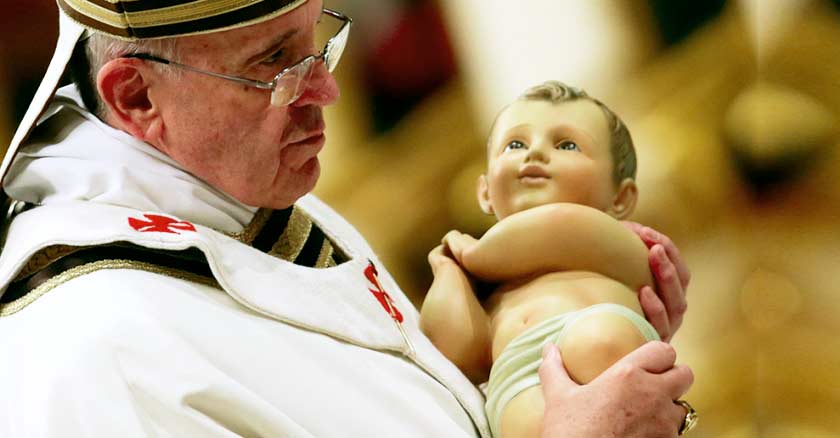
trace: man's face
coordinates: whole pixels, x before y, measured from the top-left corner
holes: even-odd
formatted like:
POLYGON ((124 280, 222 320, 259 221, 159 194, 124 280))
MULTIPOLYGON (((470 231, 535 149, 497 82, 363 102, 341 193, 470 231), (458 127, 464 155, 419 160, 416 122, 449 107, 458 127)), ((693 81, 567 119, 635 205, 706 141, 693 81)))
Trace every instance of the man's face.
POLYGON ((606 119, 601 109, 591 101, 579 100, 555 104, 547 101, 518 100, 505 109, 497 119, 488 144, 488 171, 485 177, 486 190, 480 190, 479 196, 484 198, 499 219, 523 210, 548 203, 566 202, 586 205, 605 211, 616 194, 612 176, 613 164, 610 149, 610 137, 606 119))
MULTIPOLYGON (((160 107, 163 126, 161 140, 154 145, 177 161, 188 171, 248 205, 264 207, 285 208, 313 189, 321 171, 317 156, 324 144, 322 108, 334 102, 339 94, 337 84, 322 62, 318 62, 300 98, 289 106, 275 107, 270 105, 270 92, 229 81, 185 71, 177 78, 156 75, 149 89, 150 97, 160 107)), ((263 23, 223 32, 182 38, 178 46, 179 62, 208 70, 270 82, 277 73, 301 59, 322 49, 315 46, 315 27, 323 7, 321 0, 311 0, 293 11, 263 23)))

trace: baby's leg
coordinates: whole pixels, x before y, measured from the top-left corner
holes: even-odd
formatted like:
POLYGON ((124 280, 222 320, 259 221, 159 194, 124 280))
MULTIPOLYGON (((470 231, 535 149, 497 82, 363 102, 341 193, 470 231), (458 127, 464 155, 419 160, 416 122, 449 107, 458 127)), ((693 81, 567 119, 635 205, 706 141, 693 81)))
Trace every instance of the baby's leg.
MULTIPOLYGON (((645 343, 646 339, 634 323, 621 314, 610 312, 593 312, 580 317, 564 329, 563 338, 559 345, 565 368, 573 379, 582 384, 589 382, 622 357, 645 343)), ((513 397, 501 413, 501 437, 517 438, 522 437, 539 437, 541 433, 544 404, 541 386, 538 385, 527 389, 513 397)))
POLYGON ((646 342, 645 338, 635 324, 626 317, 617 313, 607 312, 595 312, 590 314, 583 316, 565 329, 564 337, 559 346, 564 365, 571 378, 577 382, 583 384, 590 382, 617 361, 646 342))
POLYGON ((544 411, 544 401, 541 384, 527 389, 514 396, 503 410, 500 425, 501 437, 506 438, 512 438, 541 437, 542 423, 544 411))

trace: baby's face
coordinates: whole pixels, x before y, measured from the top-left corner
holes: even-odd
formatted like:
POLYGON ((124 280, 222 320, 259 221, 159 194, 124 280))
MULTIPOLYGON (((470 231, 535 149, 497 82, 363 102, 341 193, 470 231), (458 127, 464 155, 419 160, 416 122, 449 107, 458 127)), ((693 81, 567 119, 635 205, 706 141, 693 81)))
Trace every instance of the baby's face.
POLYGON ((547 101, 518 100, 505 109, 497 120, 488 144, 488 170, 486 176, 487 190, 485 198, 499 219, 529 208, 549 203, 566 202, 586 205, 604 211, 609 207, 615 194, 615 185, 612 178, 613 163, 610 150, 610 138, 607 120, 601 109, 593 102, 582 100, 555 104, 547 101))

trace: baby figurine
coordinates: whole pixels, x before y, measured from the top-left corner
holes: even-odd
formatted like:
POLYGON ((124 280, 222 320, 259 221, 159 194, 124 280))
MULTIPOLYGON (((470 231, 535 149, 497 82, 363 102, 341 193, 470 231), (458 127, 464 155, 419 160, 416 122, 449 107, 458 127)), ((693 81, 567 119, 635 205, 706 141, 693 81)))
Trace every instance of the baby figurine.
POLYGON ((495 121, 487 145, 487 171, 478 181, 478 201, 485 212, 499 219, 479 240, 454 230, 428 255, 435 277, 421 309, 421 327, 434 344, 475 383, 488 381, 486 409, 493 436, 538 436, 541 432, 544 403, 538 375, 542 348, 548 341, 558 345, 568 374, 579 383, 588 383, 624 355, 650 340, 660 339, 655 329, 645 320, 636 292, 644 285, 655 285, 648 263, 648 249, 638 236, 618 222, 632 213, 637 197, 635 153, 628 130, 610 109, 584 92, 552 80, 532 88, 502 110, 495 121), (473 279, 494 287, 487 297, 476 297, 473 279))

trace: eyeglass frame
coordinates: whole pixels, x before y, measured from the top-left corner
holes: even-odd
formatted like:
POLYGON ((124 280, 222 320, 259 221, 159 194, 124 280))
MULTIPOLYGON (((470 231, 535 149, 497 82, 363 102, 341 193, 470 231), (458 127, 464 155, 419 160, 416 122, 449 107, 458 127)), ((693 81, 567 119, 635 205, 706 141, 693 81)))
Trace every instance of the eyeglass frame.
MULTIPOLYGON (((271 82, 267 82, 243 77, 208 71, 146 53, 134 53, 122 55, 121 58, 133 58, 160 63, 177 67, 186 70, 247 85, 261 89, 270 90, 273 97, 277 86, 283 75, 305 63, 310 62, 309 72, 314 64, 320 58, 328 68, 329 72, 332 72, 340 59, 342 53, 330 70, 328 61, 329 49, 340 34, 346 30, 349 35, 349 29, 353 21, 350 17, 340 12, 326 8, 322 8, 322 13, 342 21, 342 25, 336 33, 328 40, 319 54, 306 56, 278 73, 271 82)), ((288 106, 300 97, 300 95, 283 104, 274 106, 288 106)), ((272 105, 275 105, 272 98, 272 105)))

